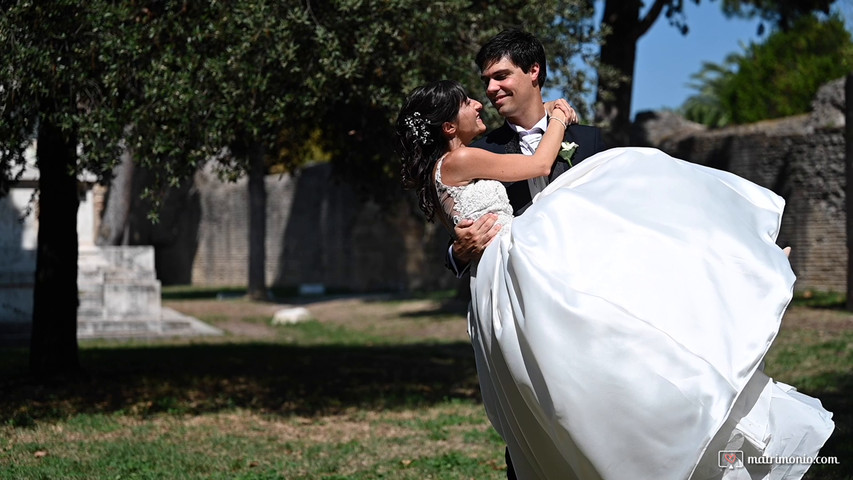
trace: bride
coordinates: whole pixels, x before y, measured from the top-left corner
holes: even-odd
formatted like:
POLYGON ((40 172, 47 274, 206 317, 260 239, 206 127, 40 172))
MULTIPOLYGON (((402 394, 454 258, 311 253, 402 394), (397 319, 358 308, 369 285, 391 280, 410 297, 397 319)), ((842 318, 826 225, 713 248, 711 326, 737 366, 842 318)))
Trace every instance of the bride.
POLYGON ((547 174, 557 156, 566 124, 575 114, 563 99, 554 103, 547 129, 534 156, 501 154, 466 147, 486 128, 479 116, 482 106, 453 81, 440 81, 412 91, 396 120, 404 185, 417 191, 420 207, 430 220, 437 215, 452 233, 455 222, 494 213, 503 229, 472 268, 469 327, 484 404, 491 423, 507 443, 515 472, 520 479, 798 479, 807 471, 809 464, 789 464, 779 457, 815 457, 835 426, 820 402, 764 375, 762 361, 778 332, 795 280, 785 253, 775 243, 785 202, 772 192, 732 174, 679 160, 649 147, 611 149, 584 160, 544 188, 524 214, 514 219, 502 184, 547 174))

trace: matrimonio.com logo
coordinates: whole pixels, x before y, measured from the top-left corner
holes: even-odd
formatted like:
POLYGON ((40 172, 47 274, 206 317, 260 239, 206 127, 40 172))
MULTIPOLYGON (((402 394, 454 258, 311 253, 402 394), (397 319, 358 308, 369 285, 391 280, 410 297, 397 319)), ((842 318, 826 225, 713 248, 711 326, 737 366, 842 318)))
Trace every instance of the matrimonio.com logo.
POLYGON ((718 452, 718 466, 721 468, 731 469, 743 467, 743 452, 738 450, 724 450, 718 452))
POLYGON ((826 464, 839 465, 838 458, 834 456, 824 457, 798 456, 751 456, 744 459, 744 455, 742 451, 736 450, 724 450, 718 452, 718 464, 720 468, 731 469, 740 468, 744 467, 744 463, 751 465, 772 465, 821 464, 826 464))

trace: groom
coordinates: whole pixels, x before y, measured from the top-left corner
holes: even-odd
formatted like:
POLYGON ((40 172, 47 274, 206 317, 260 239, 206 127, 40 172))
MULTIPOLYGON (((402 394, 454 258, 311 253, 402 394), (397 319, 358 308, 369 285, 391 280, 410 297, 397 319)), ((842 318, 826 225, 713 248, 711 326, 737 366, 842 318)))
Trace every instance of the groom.
MULTIPOLYGON (((532 156, 547 127, 548 120, 542 97, 542 88, 546 79, 547 69, 544 47, 534 35, 518 29, 504 30, 484 44, 478 53, 476 59, 489 100, 506 120, 503 126, 488 133, 471 145, 497 153, 521 153, 532 156)), ((605 149, 600 130, 595 127, 572 124, 566 129, 564 141, 579 144, 570 163, 561 159, 556 161, 549 176, 507 184, 506 189, 515 215, 520 215, 532 202, 532 198, 555 178, 582 160, 605 149)), ((480 257, 483 251, 499 231, 495 215, 484 215, 476 221, 461 220, 454 229, 455 238, 448 250, 446 264, 459 278, 465 274, 471 261, 480 257)), ((506 453, 507 479, 512 480, 517 478, 507 449, 506 453)))
MULTIPOLYGON (((507 121, 501 126, 470 145, 497 153, 521 153, 532 156, 548 126, 548 119, 542 99, 542 90, 547 74, 545 49, 535 36, 522 30, 511 29, 502 31, 484 44, 477 55, 477 64, 489 100, 507 121)), ((500 229, 495 223, 496 215, 484 215, 476 221, 463 220, 454 227, 455 238, 447 253, 447 267, 460 278, 465 274, 471 261, 479 258, 500 229)), ((572 166, 561 159, 555 162, 550 175, 505 185, 515 215, 521 215, 532 202, 533 197, 549 183, 572 166)), ((605 149, 599 128, 574 124, 567 128, 563 141, 577 143, 578 147, 571 160, 572 165, 605 149)), ((507 479, 512 480, 516 478, 508 448, 506 453, 507 479)))
MULTIPOLYGON (((518 29, 504 30, 484 44, 478 53, 476 59, 489 100, 506 120, 503 126, 488 133, 471 145, 497 153, 521 153, 532 156, 547 127, 548 118, 543 104, 542 91, 547 72, 544 48, 541 43, 534 35, 518 29)), ((479 257, 500 229, 495 225, 496 215, 486 215, 475 221, 463 220, 457 224, 454 230, 455 238, 448 251, 446 264, 459 278, 466 272, 471 261, 479 257)), ((554 163, 550 176, 506 184, 507 192, 515 215, 520 215, 532 202, 532 198, 550 182, 572 166, 566 161, 560 159, 554 163)), ((564 142, 574 142, 579 145, 571 160, 572 165, 605 149, 600 130, 595 127, 574 124, 567 127, 564 138, 564 142)))

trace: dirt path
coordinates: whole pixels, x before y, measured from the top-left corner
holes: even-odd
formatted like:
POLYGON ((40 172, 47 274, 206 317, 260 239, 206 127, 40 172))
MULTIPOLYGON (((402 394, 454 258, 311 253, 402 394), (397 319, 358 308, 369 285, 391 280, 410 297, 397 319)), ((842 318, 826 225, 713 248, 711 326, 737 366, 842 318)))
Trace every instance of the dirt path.
MULTIPOLYGON (((465 328, 466 303, 459 301, 441 301, 425 299, 405 299, 388 295, 369 295, 355 297, 304 299, 297 303, 253 302, 238 298, 223 300, 178 300, 164 301, 164 305, 202 320, 215 319, 216 326, 234 335, 253 337, 264 337, 272 334, 275 329, 265 319, 271 319, 277 310, 300 306, 308 309, 314 319, 323 323, 387 334, 405 334, 414 336, 452 340, 468 340, 465 328)), ((853 313, 824 308, 790 307, 783 318, 783 329, 814 329, 829 332, 853 330, 853 313)))
POLYGON ((296 303, 254 302, 239 298, 224 300, 164 300, 163 305, 188 315, 213 323, 230 334, 251 337, 268 337, 275 331, 269 321, 279 309, 305 307, 314 319, 325 324, 346 326, 348 328, 389 335, 409 335, 414 337, 450 340, 468 340, 465 321, 466 304, 458 300, 442 301, 424 299, 405 299, 388 295, 369 295, 357 297, 304 299, 296 303))

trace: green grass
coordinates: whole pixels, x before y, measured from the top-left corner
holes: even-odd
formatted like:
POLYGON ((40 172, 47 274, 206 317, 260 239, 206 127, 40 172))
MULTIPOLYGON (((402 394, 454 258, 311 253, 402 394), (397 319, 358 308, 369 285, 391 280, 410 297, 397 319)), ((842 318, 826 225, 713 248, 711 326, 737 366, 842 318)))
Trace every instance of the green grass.
POLYGON ((832 412, 836 427, 835 431, 821 451, 820 455, 837 457, 841 465, 812 465, 804 479, 848 480, 853 478, 853 321, 847 330, 829 331, 818 328, 795 328, 783 329, 767 356, 765 372, 776 380, 795 386, 801 392, 817 397, 828 410, 832 412))
POLYGON ((791 302, 795 306, 802 306, 819 308, 842 309, 845 307, 846 299, 846 295, 838 292, 805 290, 807 291, 797 292, 791 302))
POLYGON ((63 423, 61 433, 52 424, 18 432, 3 449, 5 458, 15 459, 0 467, 1 478, 157 478, 288 478, 321 479, 338 478, 498 478, 502 475, 497 467, 502 444, 482 436, 470 436, 468 432, 486 430, 478 405, 470 404, 463 406, 438 406, 422 414, 440 415, 445 408, 462 409, 473 419, 465 428, 452 430, 445 442, 454 446, 439 445, 428 449, 421 448, 431 440, 417 425, 406 429, 383 430, 381 420, 357 422, 366 427, 340 438, 332 433, 321 433, 332 429, 336 422, 351 422, 346 415, 328 419, 303 419, 296 421, 239 410, 192 419, 178 416, 159 415, 141 420, 126 416, 101 414, 96 422, 82 425, 71 422, 63 423), (299 438, 300 432, 316 432, 317 438, 299 438), (470 443, 471 438, 478 440, 479 444, 470 443))
POLYGON ((220 297, 224 297, 231 298, 245 296, 247 292, 246 287, 231 287, 225 286, 207 287, 203 287, 187 285, 175 285, 171 286, 163 286, 161 289, 161 295, 164 300, 189 299, 214 299, 220 297))
MULTIPOLYGON (((330 323, 317 320, 277 328, 270 338, 248 340, 235 337, 173 340, 81 343, 80 357, 86 375, 39 384, 26 375, 26 350, 0 349, 0 479, 448 479, 504 479, 503 441, 490 426, 480 402, 471 346, 465 339, 440 339, 405 334, 452 322, 464 331, 464 312, 447 307, 448 293, 382 302, 392 311, 406 311, 397 318, 373 321, 354 311, 350 321, 330 323), (414 312, 410 307, 426 300, 432 301, 414 312)), ((853 329, 825 329, 819 324, 784 328, 767 358, 767 373, 820 399, 834 414, 838 428, 820 454, 839 457, 841 465, 813 466, 805 480, 839 480, 853 478, 853 373, 853 329)), ((268 325, 270 319, 247 314, 242 322, 268 325)), ((213 313, 206 320, 216 324, 228 319, 213 313)))
MULTIPOLYGON (((470 344, 465 341, 427 341, 403 337, 402 330, 385 331, 366 324, 356 328, 313 321, 276 328, 272 338, 248 340, 234 337, 156 341, 94 341, 81 343, 80 357, 86 376, 40 385, 26 376, 26 350, 4 349, 0 377, 0 479, 79 478, 84 479, 161 478, 411 479, 504 478, 503 443, 488 423, 480 403, 470 344)), ((448 312, 440 308, 430 308, 391 323, 414 325, 448 322, 448 312)), ((241 322, 269 325, 269 318, 248 315, 241 322)), ((452 319, 464 333, 464 316, 458 311, 452 319)), ((215 313, 206 319, 215 325, 228 319, 215 313)), ((388 304, 405 306, 407 301, 395 301, 388 304)))

